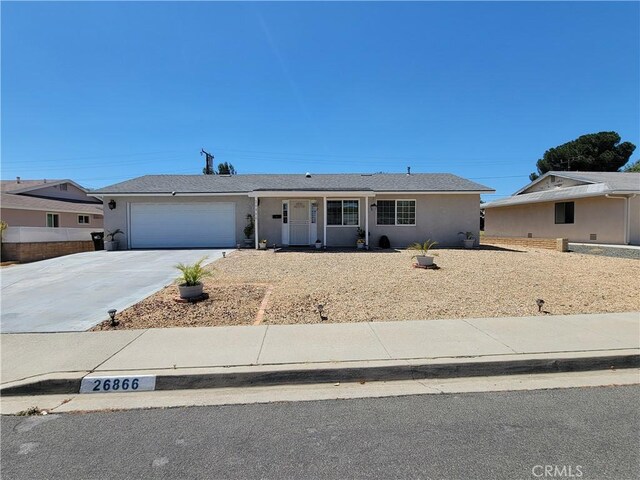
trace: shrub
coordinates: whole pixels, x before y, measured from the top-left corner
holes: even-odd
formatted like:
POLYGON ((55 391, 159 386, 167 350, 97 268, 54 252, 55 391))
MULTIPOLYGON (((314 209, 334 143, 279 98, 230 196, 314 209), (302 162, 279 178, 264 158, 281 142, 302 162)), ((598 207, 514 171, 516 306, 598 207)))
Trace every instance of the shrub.
POLYGON ((419 252, 413 257, 420 255, 425 256, 429 255, 429 250, 439 243, 428 239, 421 243, 415 243, 409 246, 409 250, 415 250, 419 252))
POLYGON ((199 284, 203 278, 213 274, 209 271, 205 270, 202 265, 202 264, 207 257, 205 256, 193 264, 188 265, 180 263, 175 266, 183 275, 179 278, 186 286, 193 286, 199 284))

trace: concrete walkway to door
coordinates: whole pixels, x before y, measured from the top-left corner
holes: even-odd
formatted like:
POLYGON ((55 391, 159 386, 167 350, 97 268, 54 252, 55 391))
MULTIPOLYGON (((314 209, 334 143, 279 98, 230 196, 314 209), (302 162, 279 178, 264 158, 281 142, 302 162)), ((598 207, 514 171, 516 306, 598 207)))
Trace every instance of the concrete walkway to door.
POLYGON ((221 257, 223 250, 207 249, 192 250, 156 250, 108 252, 102 251, 81 253, 37 262, 6 267, 0 270, 1 295, 0 320, 0 330, 5 333, 83 331, 108 318, 107 310, 113 308, 121 310, 139 301, 172 282, 180 273, 173 267, 178 263, 191 263, 204 256, 208 257, 205 263, 209 263, 221 257))

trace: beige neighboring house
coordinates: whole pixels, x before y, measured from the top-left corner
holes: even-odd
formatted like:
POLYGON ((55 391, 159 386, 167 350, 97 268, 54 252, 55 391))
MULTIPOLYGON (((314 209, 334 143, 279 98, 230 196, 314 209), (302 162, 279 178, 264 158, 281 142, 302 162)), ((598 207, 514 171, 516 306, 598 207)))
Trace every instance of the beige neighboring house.
POLYGON ((513 196, 481 205, 485 212, 485 235, 495 237, 566 238, 571 242, 630 245, 640 245, 640 173, 606 172, 576 172, 550 171, 516 192, 513 196))
POLYGON ((80 185, 70 179, 54 180, 23 180, 19 178, 10 181, 4 180, 0 182, 0 218, 9 225, 2 237, 2 260, 30 261, 94 249, 91 239, 91 231, 103 231, 103 210, 101 201, 80 185))
POLYGON ((255 221, 255 233, 250 244, 258 248, 258 240, 266 240, 268 245, 311 246, 318 242, 327 247, 356 247, 358 229, 363 230, 363 244, 377 247, 383 235, 388 237, 392 246, 402 247, 414 242, 423 242, 429 238, 443 245, 461 245, 460 231, 471 231, 477 236, 479 229, 480 194, 493 192, 491 188, 451 174, 408 174, 275 174, 235 175, 147 175, 96 190, 93 194, 100 196, 109 208, 105 210, 105 228, 110 231, 120 229, 124 234, 118 237, 120 249, 156 248, 234 247, 244 243, 244 231, 249 213, 255 221))

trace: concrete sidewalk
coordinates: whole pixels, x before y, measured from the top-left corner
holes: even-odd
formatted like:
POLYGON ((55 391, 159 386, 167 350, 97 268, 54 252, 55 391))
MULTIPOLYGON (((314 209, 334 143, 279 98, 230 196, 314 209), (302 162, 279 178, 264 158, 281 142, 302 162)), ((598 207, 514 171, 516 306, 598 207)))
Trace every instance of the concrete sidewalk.
POLYGON ((76 381, 87 375, 165 373, 173 378, 209 371, 215 373, 281 372, 296 369, 306 375, 315 370, 360 369, 385 365, 418 365, 422 363, 464 362, 501 361, 518 362, 520 369, 530 359, 544 360, 601 357, 621 354, 637 356, 640 345, 640 312, 610 314, 547 316, 338 324, 287 325, 129 330, 106 332, 78 332, 42 334, 4 334, 0 336, 1 356, 1 383, 3 389, 49 379, 76 381))

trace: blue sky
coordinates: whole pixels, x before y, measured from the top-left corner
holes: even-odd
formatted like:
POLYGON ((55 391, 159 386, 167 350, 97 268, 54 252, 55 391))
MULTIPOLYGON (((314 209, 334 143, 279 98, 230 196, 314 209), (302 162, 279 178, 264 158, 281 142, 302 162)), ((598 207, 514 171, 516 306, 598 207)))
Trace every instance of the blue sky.
POLYGON ((204 163, 200 148, 213 152, 217 161, 230 161, 240 173, 404 172, 409 164, 414 172, 452 172, 497 189, 487 200, 510 194, 528 182, 528 176, 545 150, 586 133, 615 129, 624 139, 640 146, 640 4, 636 2, 534 3, 477 2, 471 3, 124 3, 2 3, 2 178, 71 178, 93 189, 140 175, 156 173, 200 173, 204 163))

